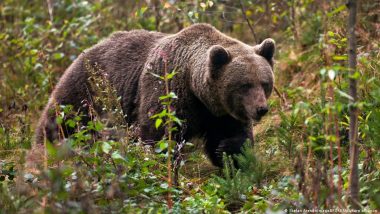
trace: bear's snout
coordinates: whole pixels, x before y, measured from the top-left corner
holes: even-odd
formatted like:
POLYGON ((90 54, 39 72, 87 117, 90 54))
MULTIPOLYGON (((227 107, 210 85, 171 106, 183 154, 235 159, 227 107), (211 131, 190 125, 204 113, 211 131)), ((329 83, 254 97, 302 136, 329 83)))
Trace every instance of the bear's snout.
POLYGON ((250 114, 249 115, 250 119, 254 121, 260 121, 261 119, 269 110, 267 106, 259 106, 261 107, 257 107, 252 109, 250 114))
POLYGON ((269 110, 269 109, 265 95, 264 91, 260 88, 252 88, 248 93, 243 99, 243 105, 245 109, 246 114, 246 118, 249 120, 260 121, 260 120, 269 110))
POLYGON ((268 111, 269 110, 267 106, 262 106, 264 107, 258 107, 257 110, 257 116, 261 117, 260 118, 265 115, 268 111))

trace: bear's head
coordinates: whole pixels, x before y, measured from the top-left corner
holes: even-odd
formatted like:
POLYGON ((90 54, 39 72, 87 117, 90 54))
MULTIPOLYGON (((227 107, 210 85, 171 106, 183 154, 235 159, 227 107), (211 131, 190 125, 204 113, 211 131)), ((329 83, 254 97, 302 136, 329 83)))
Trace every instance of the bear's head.
POLYGON ((213 45, 208 50, 207 71, 205 79, 207 83, 208 90, 215 101, 212 103, 220 106, 210 106, 210 108, 223 113, 221 114, 228 114, 242 122, 259 121, 268 111, 268 105, 267 100, 272 92, 274 82, 273 69, 273 57, 275 50, 275 44, 273 39, 266 39, 260 44, 252 47, 241 43, 224 47, 220 45, 213 45))

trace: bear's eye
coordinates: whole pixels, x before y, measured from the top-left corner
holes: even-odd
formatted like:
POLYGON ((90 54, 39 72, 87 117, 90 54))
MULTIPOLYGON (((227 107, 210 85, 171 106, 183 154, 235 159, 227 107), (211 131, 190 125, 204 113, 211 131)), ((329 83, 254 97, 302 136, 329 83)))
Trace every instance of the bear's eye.
POLYGON ((247 92, 254 86, 250 83, 245 83, 247 84, 243 84, 240 88, 240 91, 244 93, 245 92, 247 92))
POLYGON ((264 83, 263 81, 262 86, 264 89, 268 89, 269 87, 269 83, 265 82, 264 83))
POLYGON ((271 92, 271 90, 270 83, 266 82, 264 82, 261 84, 266 94, 270 94, 271 92))

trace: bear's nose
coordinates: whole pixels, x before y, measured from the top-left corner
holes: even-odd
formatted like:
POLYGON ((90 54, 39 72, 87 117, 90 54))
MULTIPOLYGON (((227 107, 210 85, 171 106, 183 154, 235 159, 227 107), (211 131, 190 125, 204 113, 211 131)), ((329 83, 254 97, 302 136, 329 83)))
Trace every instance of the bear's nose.
POLYGON ((257 115, 261 117, 265 115, 268 111, 268 107, 259 107, 257 110, 257 115))

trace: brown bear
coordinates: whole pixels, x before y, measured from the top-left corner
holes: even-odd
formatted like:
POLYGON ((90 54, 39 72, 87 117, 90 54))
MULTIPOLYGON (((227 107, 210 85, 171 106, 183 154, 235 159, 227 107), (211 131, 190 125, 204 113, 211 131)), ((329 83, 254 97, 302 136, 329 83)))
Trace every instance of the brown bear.
POLYGON ((190 139, 194 137, 203 137, 205 141, 205 150, 214 165, 221 166, 223 152, 230 154, 240 153, 243 143, 248 139, 253 140, 251 128, 252 121, 257 121, 268 112, 267 98, 271 95, 274 80, 273 71, 273 57, 275 50, 275 42, 271 39, 266 39, 259 45, 251 46, 227 36, 208 24, 196 24, 182 30, 176 34, 167 34, 142 30, 134 30, 126 32, 116 32, 103 41, 82 53, 65 72, 56 86, 42 115, 36 133, 37 142, 41 143, 46 139, 52 142, 58 139, 58 133, 64 132, 66 137, 73 132, 69 129, 59 130, 55 120, 54 108, 58 105, 72 105, 74 109, 84 115, 88 114, 88 106, 83 104, 91 101, 93 92, 89 86, 86 61, 101 68, 110 83, 117 92, 126 121, 129 125, 133 124, 139 127, 139 135, 143 141, 158 141, 163 137, 164 130, 155 128, 154 121, 149 117, 162 110, 162 106, 158 98, 165 93, 164 85, 153 73, 163 76, 165 66, 170 73, 174 68, 178 72, 170 83, 170 88, 178 97, 173 104, 176 114, 184 123, 178 130, 176 138, 177 142, 190 139))

